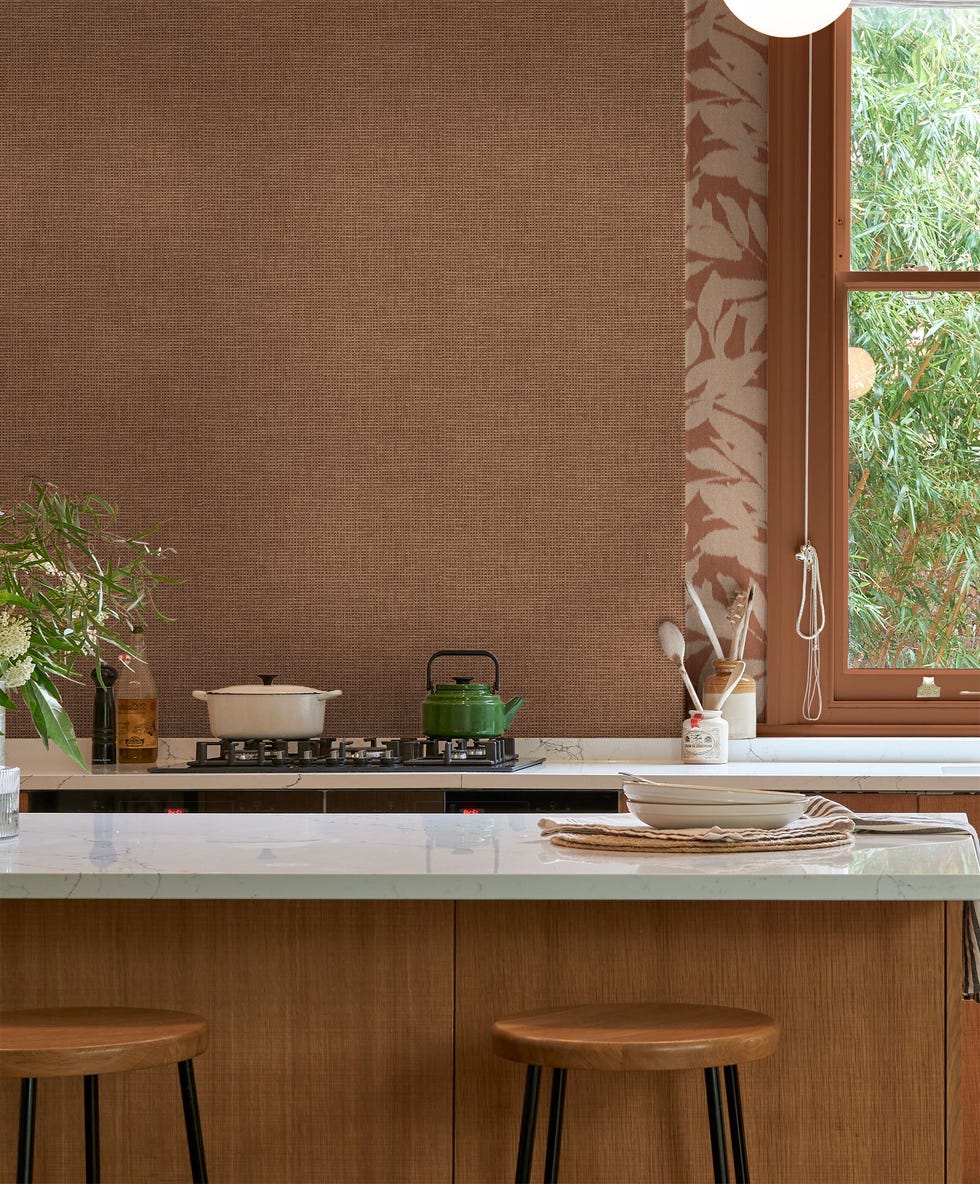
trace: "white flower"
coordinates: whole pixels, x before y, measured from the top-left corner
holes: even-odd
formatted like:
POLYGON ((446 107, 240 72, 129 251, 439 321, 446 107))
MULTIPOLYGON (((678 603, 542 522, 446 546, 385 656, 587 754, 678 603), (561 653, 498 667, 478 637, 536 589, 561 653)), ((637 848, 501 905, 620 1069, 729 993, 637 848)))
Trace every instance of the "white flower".
POLYGON ((26 653, 29 647, 32 627, 30 622, 22 617, 13 617, 6 611, 1 611, 0 616, 0 658, 16 658, 26 653))
POLYGON ((0 685, 6 689, 12 689, 24 685, 34 675, 35 665, 30 657, 26 656, 12 663, 0 675, 0 685))
POLYGON ((65 589, 70 593, 76 593, 82 595, 89 595, 90 580, 85 576, 76 572, 57 572, 58 575, 65 589))

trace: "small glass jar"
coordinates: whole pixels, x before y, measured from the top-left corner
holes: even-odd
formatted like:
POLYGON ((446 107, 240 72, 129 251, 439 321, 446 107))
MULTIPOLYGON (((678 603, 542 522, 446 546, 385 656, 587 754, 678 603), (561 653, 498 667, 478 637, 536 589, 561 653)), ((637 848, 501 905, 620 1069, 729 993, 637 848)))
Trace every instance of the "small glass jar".
POLYGON ((703 710, 705 711, 690 710, 688 718, 683 722, 682 739, 682 763, 703 764, 723 764, 728 762, 728 738, 729 726, 719 710, 703 710))
MULTIPOLYGON (((720 710, 729 725, 729 739, 734 740, 754 738, 756 734, 757 707, 756 702, 756 684, 753 678, 743 675, 720 710)), ((714 659, 714 673, 704 681, 702 700, 705 709, 717 710, 719 701, 733 673, 742 666, 742 662, 714 659)))

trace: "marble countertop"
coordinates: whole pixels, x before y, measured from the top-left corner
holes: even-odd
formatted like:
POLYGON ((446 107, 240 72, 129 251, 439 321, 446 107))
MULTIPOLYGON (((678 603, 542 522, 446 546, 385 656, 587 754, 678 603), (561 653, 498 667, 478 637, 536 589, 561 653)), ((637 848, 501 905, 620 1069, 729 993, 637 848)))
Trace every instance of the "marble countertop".
POLYGON ((286 772, 196 773, 184 771, 152 773, 126 766, 107 766, 84 773, 66 768, 32 770, 22 767, 22 787, 27 790, 183 790, 252 788, 263 791, 293 789, 325 790, 416 789, 476 789, 490 787, 520 789, 618 789, 622 784, 621 770, 653 779, 707 781, 714 785, 737 784, 747 787, 807 789, 817 783, 826 790, 980 793, 980 764, 966 761, 902 762, 842 761, 837 762, 733 760, 723 765, 686 765, 677 760, 564 761, 549 757, 544 764, 505 773, 437 769, 417 772, 286 772))
MULTIPOLYGON (((38 740, 8 740, 8 764, 21 767, 23 788, 30 790, 155 790, 238 789, 251 787, 260 790, 303 789, 472 789, 488 786, 548 790, 619 788, 621 769, 652 778, 709 780, 716 785, 733 782, 743 786, 809 788, 818 780, 823 790, 980 793, 980 714, 978 710, 978 736, 938 739, 906 738, 759 738, 730 744, 730 762, 723 765, 682 765, 679 741, 668 739, 620 738, 517 738, 518 754, 524 759, 544 759, 543 764, 507 773, 468 772, 460 768, 414 772, 191 773, 179 770, 194 754, 194 738, 163 740, 158 764, 176 768, 172 773, 149 773, 141 766, 101 766, 82 773, 54 748, 45 751, 38 740)), ((89 741, 81 740, 82 753, 88 753, 89 741)))
POLYGON ((588 853, 556 848, 539 837, 536 815, 119 814, 23 814, 18 838, 0 841, 0 897, 67 899, 314 899, 839 900, 868 901, 980 899, 980 865, 972 837, 863 834, 851 848, 773 853, 688 855, 588 853))

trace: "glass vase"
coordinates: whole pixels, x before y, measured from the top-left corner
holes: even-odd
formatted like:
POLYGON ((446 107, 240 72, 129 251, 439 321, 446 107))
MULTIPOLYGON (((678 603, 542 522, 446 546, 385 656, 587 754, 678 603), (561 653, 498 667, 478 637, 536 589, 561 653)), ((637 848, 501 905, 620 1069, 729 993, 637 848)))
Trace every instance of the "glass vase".
POLYGON ((0 840, 16 837, 19 832, 19 816, 20 772, 19 768, 8 768, 5 763, 5 732, 6 728, 5 709, 0 705, 0 840))

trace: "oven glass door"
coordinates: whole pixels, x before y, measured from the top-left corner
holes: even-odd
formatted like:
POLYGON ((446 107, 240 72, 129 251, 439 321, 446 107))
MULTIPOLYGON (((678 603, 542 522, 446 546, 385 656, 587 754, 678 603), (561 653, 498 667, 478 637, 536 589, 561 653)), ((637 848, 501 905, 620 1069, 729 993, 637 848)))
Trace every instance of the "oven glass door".
POLYGON ((164 792, 132 790, 83 790, 27 790, 28 811, 38 813, 169 813, 176 814, 201 812, 203 795, 196 791, 168 790, 164 792))

